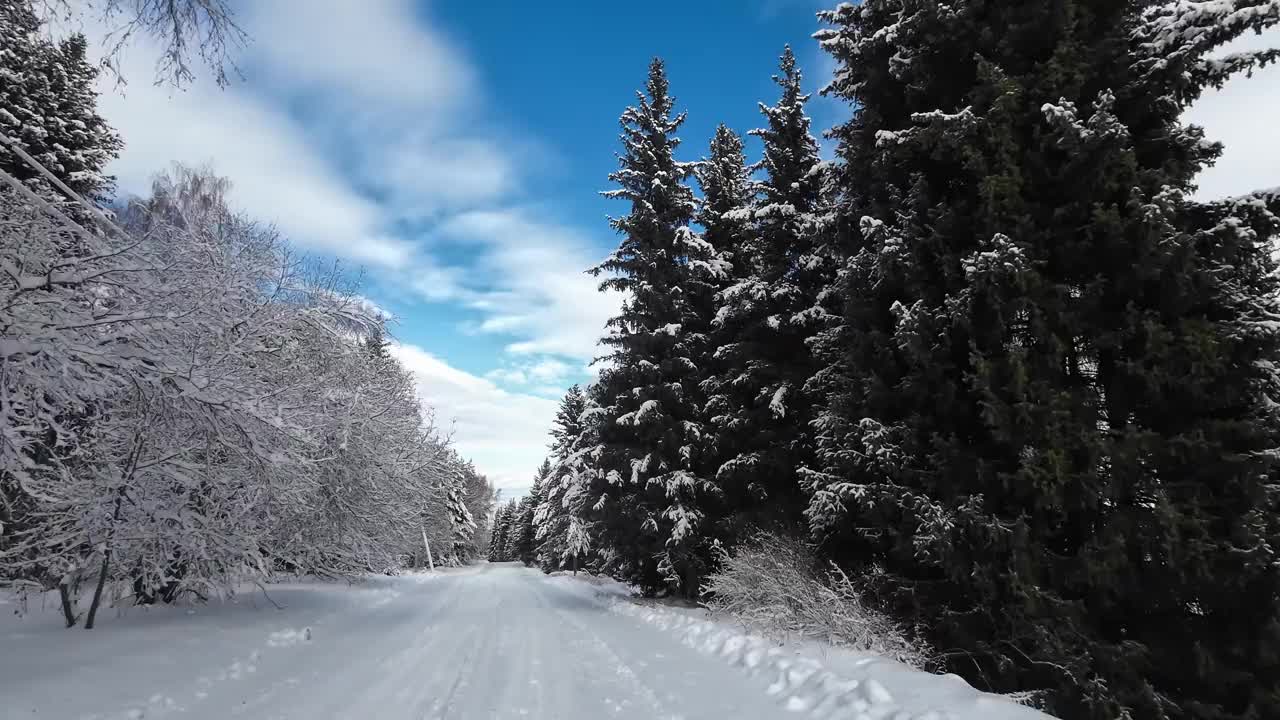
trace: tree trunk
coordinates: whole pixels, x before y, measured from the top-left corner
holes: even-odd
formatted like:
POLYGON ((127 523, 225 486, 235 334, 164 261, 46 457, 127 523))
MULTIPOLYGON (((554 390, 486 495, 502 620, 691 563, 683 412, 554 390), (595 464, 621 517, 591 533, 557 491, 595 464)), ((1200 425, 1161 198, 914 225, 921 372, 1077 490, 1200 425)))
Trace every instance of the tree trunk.
POLYGON ((86 617, 86 622, 84 628, 87 630, 93 629, 97 610, 99 606, 107 575, 111 553, 111 549, 109 545, 104 549, 104 555, 94 593, 92 601, 86 617))
POLYGON ((689 600, 696 600, 699 593, 699 585, 698 574, 691 561, 684 567, 682 587, 685 598, 689 600))
POLYGON ((78 619, 75 614, 70 592, 68 577, 64 576, 59 584, 59 590, 62 609, 67 628, 74 627, 78 619))
MULTIPOLYGON (((91 604, 87 614, 84 628, 88 630, 93 629, 97 612, 107 577, 112 548, 112 537, 109 536, 103 550, 103 559, 91 604)), ((118 492, 113 512, 111 532, 114 533, 115 525, 118 521, 125 490, 122 485, 118 492)))
POLYGON ((576 576, 578 569, 578 556, 576 552, 572 554, 572 561, 573 575, 576 576))

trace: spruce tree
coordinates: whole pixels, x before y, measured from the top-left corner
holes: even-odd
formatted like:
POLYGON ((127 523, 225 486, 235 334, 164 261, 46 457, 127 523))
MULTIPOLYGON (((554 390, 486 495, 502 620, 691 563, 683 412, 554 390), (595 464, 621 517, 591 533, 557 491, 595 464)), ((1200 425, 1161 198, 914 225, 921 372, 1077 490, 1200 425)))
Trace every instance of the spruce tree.
POLYGON ((516 543, 517 549, 515 558, 531 566, 537 557, 538 545, 537 538, 536 511, 542 500, 543 488, 547 482, 552 469, 549 459, 545 459, 537 471, 529 493, 520 501, 519 510, 519 521, 520 529, 516 543))
POLYGON ((470 550, 474 533, 477 528, 474 518, 465 504, 461 482, 458 487, 450 489, 446 497, 446 507, 452 531, 452 540, 451 555, 457 562, 471 562, 470 550))
POLYGON ((1178 117, 1203 88, 1276 57, 1270 52, 1209 59, 1222 42, 1277 22, 1280 5, 1250 0, 1216 3, 1013 2, 994 4, 871 0, 823 14, 835 27, 818 35, 840 64, 833 91, 853 104, 853 119, 835 130, 841 162, 840 224, 847 261, 837 287, 843 321, 816 341, 828 365, 814 381, 829 397, 817 424, 821 454, 812 474, 808 516, 826 551, 847 564, 881 565, 873 591, 910 621, 928 625, 936 647, 956 648, 952 668, 978 684, 1000 691, 1049 690, 1048 708, 1064 718, 1260 718, 1280 715, 1280 572, 1273 459, 1278 438, 1274 413, 1277 293, 1269 247, 1278 221, 1255 197, 1200 205, 1190 199, 1196 172, 1221 151, 1178 117))
POLYGON ((738 262, 739 247, 745 241, 750 219, 750 209, 756 190, 746 163, 742 137, 721 123, 716 129, 709 146, 708 156, 696 167, 695 176, 703 194, 694 220, 703 228, 703 238, 730 263, 729 274, 725 279, 726 283, 742 275, 750 265, 738 262))
POLYGON ((591 494, 605 474, 600 465, 600 428, 605 416, 602 391, 600 385, 592 385, 576 399, 568 395, 569 417, 576 417, 573 430, 576 434, 566 434, 556 440, 563 443, 563 455, 553 471, 558 479, 555 484, 556 494, 547 496, 559 509, 560 524, 553 527, 555 533, 558 567, 570 567, 575 570, 594 562, 600 554, 600 525, 595 519, 604 499, 591 494), (580 403, 581 411, 572 416, 572 409, 580 403))
MULTIPOLYGON (((741 375, 739 346, 735 328, 726 325, 721 314, 725 290, 736 287, 750 275, 751 265, 745 251, 756 189, 746 162, 742 137, 723 124, 718 126, 710 142, 708 155, 699 165, 695 173, 702 194, 695 220, 703 230, 703 236, 730 265, 719 292, 712 298, 710 338, 714 350, 700 388, 707 399, 704 409, 708 430, 708 468, 714 471, 725 466, 726 461, 736 458, 744 438, 734 434, 742 427, 735 427, 734 419, 736 411, 732 389, 741 375)), ((737 512, 749 504, 731 486, 724 494, 716 536, 731 541, 738 524, 737 512)))
POLYGON ((508 525, 502 555, 504 561, 514 561, 520 558, 520 550, 524 535, 523 510, 523 498, 518 499, 512 498, 508 503, 508 525))
POLYGON ((651 592, 666 587, 695 595, 712 550, 704 531, 704 508, 717 494, 704 458, 705 436, 699 385, 710 353, 707 310, 716 284, 724 276, 725 262, 689 227, 695 207, 692 190, 685 182, 693 167, 674 158, 684 114, 675 115, 662 61, 655 58, 636 106, 627 109, 621 117, 623 148, 618 170, 609 176, 620 187, 604 195, 631 202, 631 212, 610 222, 622 238, 619 248, 591 272, 605 276, 600 288, 627 293, 620 315, 608 321, 609 333, 603 340, 610 365, 600 375, 605 417, 600 426, 600 464, 607 472, 591 489, 611 563, 623 576, 651 592))
POLYGON ((712 148, 711 171, 700 176, 707 202, 703 222, 719 234, 736 235, 732 284, 719 293, 715 317, 716 373, 705 385, 710 395, 708 411, 715 426, 719 464, 715 476, 725 493, 726 511, 733 516, 729 539, 762 525, 786 523, 798 517, 805 504, 797 471, 811 455, 808 439, 812 402, 804 385, 817 369, 806 342, 819 326, 811 310, 824 286, 826 266, 816 252, 822 180, 817 143, 811 134, 801 73, 789 46, 780 57, 780 74, 774 77, 782 92, 775 106, 759 105, 767 126, 750 133, 763 141, 762 181, 752 186, 743 184, 740 147, 718 134, 712 148))
POLYGON ((562 399, 556 415, 551 432, 553 440, 550 447, 553 461, 560 462, 567 458, 575 442, 582 432, 583 422, 581 415, 585 407, 585 395, 577 384, 571 386, 562 399))
POLYGON ((517 560, 521 532, 520 513, 520 505, 518 499, 512 498, 505 507, 506 521, 506 530, 504 534, 501 552, 501 561, 506 562, 517 560))
MULTIPOLYGON (((0 132, 16 143, 73 190, 90 200, 105 201, 112 190, 113 180, 102 171, 118 155, 123 143, 97 111, 95 84, 98 69, 87 59, 87 40, 79 33, 56 43, 42 36, 40 23, 29 0, 0 0, 0 132)), ((0 141, 0 169, 22 180, 50 201, 70 205, 70 201, 0 141)))
POLYGON ((548 572, 560 569, 567 554, 567 536, 570 519, 570 509, 566 503, 567 494, 574 481, 575 469, 581 466, 583 459, 574 457, 584 426, 582 415, 585 405, 585 395, 577 384, 566 392, 557 411, 552 430, 551 458, 552 464, 543 483, 541 495, 534 516, 535 536, 542 569, 548 572))
POLYGON ((497 508, 491 537, 488 558, 491 562, 505 562, 510 559, 508 549, 513 517, 514 500, 497 508))

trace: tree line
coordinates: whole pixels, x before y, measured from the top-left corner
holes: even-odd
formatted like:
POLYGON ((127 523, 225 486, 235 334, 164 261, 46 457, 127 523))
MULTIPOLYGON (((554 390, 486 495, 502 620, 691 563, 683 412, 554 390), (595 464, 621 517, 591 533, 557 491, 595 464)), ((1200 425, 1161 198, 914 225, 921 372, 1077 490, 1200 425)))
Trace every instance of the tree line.
POLYGON ((481 554, 493 492, 486 478, 452 449, 447 432, 422 408, 412 376, 396 359, 387 341, 387 315, 358 294, 355 279, 338 267, 300 257, 274 229, 234 212, 227 203, 228 181, 204 169, 180 167, 158 174, 148 196, 119 200, 104 169, 124 143, 96 111, 96 67, 86 60, 86 39, 47 40, 29 1, 0 1, 0 513, 0 583, 24 591, 58 591, 68 626, 91 626, 104 598, 145 604, 221 594, 281 572, 336 577, 425 565, 428 541, 439 562, 470 562, 481 554))
POLYGON ((1196 176, 1224 150, 1181 115, 1206 90, 1276 60, 1277 50, 1223 52, 1227 42, 1280 23, 1280 3, 1267 0, 1197 2, 865 0, 822 13, 816 39, 837 65, 824 94, 848 102, 850 120, 827 130, 835 159, 822 161, 792 50, 781 56, 777 99, 761 109, 761 156, 748 165, 742 136, 721 125, 700 160, 684 161, 677 133, 684 119, 657 58, 636 103, 622 114, 622 149, 609 196, 627 202, 628 213, 611 221, 620 245, 593 272, 627 299, 606 330, 598 380, 563 397, 550 453, 529 496, 499 512, 495 559, 523 559, 552 572, 578 562, 655 592, 698 597, 726 553, 761 530, 801 537, 856 581, 866 600, 925 637, 942 665, 985 690, 1041 693, 1043 707, 1067 719, 1280 717, 1280 486, 1277 482, 1280 310, 1274 252, 1280 197, 1274 190, 1221 200, 1196 200, 1196 176))

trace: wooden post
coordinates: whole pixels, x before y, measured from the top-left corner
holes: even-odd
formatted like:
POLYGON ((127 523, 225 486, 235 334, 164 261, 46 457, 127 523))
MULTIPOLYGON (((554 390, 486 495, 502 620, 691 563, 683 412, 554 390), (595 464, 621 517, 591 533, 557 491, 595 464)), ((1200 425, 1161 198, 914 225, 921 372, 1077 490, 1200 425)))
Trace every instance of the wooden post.
POLYGON ((431 570, 434 571, 434 560, 433 560, 428 539, 424 528, 422 531, 422 536, 427 555, 427 557, 431 570))

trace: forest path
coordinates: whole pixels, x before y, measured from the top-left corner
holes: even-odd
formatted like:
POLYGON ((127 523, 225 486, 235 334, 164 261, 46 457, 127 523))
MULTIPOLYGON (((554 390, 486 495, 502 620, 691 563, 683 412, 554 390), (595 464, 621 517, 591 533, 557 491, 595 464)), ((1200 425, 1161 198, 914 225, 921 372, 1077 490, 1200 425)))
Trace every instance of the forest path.
POLYGON ((632 719, 773 718, 791 715, 766 694, 762 683, 631 616, 609 611, 586 584, 551 577, 513 564, 489 564, 457 572, 375 579, 357 586, 301 583, 268 588, 277 610, 258 593, 252 608, 246 598, 231 606, 128 612, 90 632, 49 627, 56 614, 45 612, 0 623, 0 718, 294 718, 425 719, 536 718, 571 720, 605 718, 632 719))

